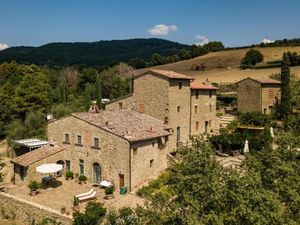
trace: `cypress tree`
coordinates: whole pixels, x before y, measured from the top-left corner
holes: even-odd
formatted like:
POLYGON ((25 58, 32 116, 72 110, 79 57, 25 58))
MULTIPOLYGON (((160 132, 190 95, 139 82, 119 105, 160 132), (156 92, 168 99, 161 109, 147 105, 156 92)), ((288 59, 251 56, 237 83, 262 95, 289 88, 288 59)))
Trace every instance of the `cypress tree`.
POLYGON ((290 79, 290 69, 289 65, 290 63, 288 57, 284 53, 281 69, 281 96, 280 109, 280 113, 281 117, 285 123, 287 122, 291 113, 291 98, 290 79))
POLYGON ((84 106, 86 111, 88 111, 91 104, 91 87, 89 83, 88 82, 85 86, 84 97, 84 106))
POLYGON ((96 92, 96 98, 97 104, 100 110, 101 108, 102 110, 102 95, 101 90, 102 92, 101 87, 101 79, 99 73, 96 78, 96 82, 95 86, 96 92))

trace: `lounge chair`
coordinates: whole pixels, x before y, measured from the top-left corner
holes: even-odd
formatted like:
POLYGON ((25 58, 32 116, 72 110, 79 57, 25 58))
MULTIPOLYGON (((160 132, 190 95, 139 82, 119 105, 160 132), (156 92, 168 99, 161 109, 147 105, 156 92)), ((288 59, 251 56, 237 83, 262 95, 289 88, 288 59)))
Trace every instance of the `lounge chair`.
POLYGON ((88 200, 95 199, 96 197, 96 191, 94 190, 90 195, 86 195, 78 198, 79 202, 85 201, 88 200))
POLYGON ((91 190, 85 193, 79 194, 74 197, 77 197, 78 198, 90 195, 95 191, 92 187, 92 189, 89 189, 91 190))

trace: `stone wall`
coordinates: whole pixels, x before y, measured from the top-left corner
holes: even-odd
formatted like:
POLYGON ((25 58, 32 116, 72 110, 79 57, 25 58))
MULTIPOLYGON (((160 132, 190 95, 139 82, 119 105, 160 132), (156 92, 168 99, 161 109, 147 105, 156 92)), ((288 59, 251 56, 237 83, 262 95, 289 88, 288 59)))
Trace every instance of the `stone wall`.
POLYGON ((263 85, 262 86, 262 112, 267 114, 271 113, 271 109, 274 105, 276 101, 276 97, 278 97, 279 100, 280 98, 280 84, 265 84, 263 85))
POLYGON ((210 94, 210 90, 196 90, 192 90, 191 95, 191 135, 197 135, 205 133, 205 125, 207 121, 207 133, 212 133, 213 129, 217 127, 218 127, 218 123, 216 115, 216 92, 215 90, 211 90, 211 96, 210 94), (197 91, 198 91, 198 95, 197 96, 197 91))
POLYGON ((105 109, 108 110, 113 110, 122 108, 131 109, 135 109, 136 111, 136 107, 135 103, 136 101, 133 95, 134 94, 130 94, 111 101, 105 104, 105 109))
POLYGON ((261 84, 251 79, 246 79, 238 83, 237 98, 237 106, 239 111, 246 112, 256 112, 254 111, 261 112, 262 109, 261 104, 262 95, 261 97, 261 84))
POLYGON ((25 182, 27 183, 32 180, 39 181, 40 181, 42 176, 44 176, 40 173, 36 172, 36 167, 43 164, 48 163, 57 163, 59 160, 63 160, 64 162, 64 153, 62 150, 61 152, 57 152, 57 153, 46 158, 36 162, 28 166, 26 172, 26 176, 22 179, 20 175, 19 170, 20 167, 17 165, 14 166, 15 173, 14 174, 14 181, 17 185, 18 184, 25 182))
POLYGON ((166 138, 162 137, 164 138, 159 138, 142 142, 133 143, 131 146, 131 175, 132 183, 135 184, 132 188, 134 189, 143 184, 147 180, 152 177, 157 175, 163 170, 167 168, 167 164, 168 144, 168 140, 166 143, 166 138), (152 163, 149 162, 153 159, 152 163))
POLYGON ((0 206, 1 216, 12 220, 21 221, 25 225, 29 225, 39 223, 44 219, 49 218, 61 222, 62 225, 68 225, 72 224, 72 217, 70 216, 61 215, 60 212, 44 206, 16 197, 6 193, 0 192, 0 206))
POLYGON ((84 174, 90 182, 93 182, 93 167, 94 163, 98 163, 101 168, 101 179, 109 180, 113 181, 117 189, 119 188, 119 174, 124 174, 125 182, 125 186, 129 188, 129 142, 122 138, 101 129, 93 125, 72 116, 66 117, 48 124, 47 129, 49 140, 55 140, 58 144, 62 144, 65 148, 64 155, 65 160, 69 160, 71 163, 71 171, 80 174, 79 159, 84 160, 84 174), (93 142, 94 138, 99 138, 99 148, 93 148, 93 142), (70 143, 64 143, 64 136, 65 132, 69 134, 70 143), (77 145, 77 135, 81 135, 82 139, 82 145, 77 145))
POLYGON ((173 133, 170 137, 170 143, 171 147, 176 147, 177 139, 177 128, 180 128, 180 142, 185 142, 189 139, 190 131, 190 80, 175 80, 170 80, 169 94, 168 111, 168 124, 173 129, 173 133), (179 83, 181 83, 183 87, 179 88, 179 83), (178 109, 179 106, 179 111, 178 109))

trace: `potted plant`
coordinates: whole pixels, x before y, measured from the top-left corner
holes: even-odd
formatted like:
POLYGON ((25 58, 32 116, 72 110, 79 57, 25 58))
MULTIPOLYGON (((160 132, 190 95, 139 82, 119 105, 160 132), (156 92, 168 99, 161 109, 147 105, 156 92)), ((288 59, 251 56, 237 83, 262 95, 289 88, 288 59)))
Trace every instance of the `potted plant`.
POLYGON ((87 177, 86 176, 82 174, 83 175, 80 175, 78 179, 79 179, 79 184, 83 183, 82 182, 86 183, 87 177))
POLYGON ((65 214, 66 212, 66 208, 67 207, 63 206, 61 208, 61 214, 65 214))
POLYGON ((111 186, 106 188, 105 191, 106 196, 105 197, 106 199, 110 199, 114 198, 114 197, 113 193, 115 189, 113 185, 111 186))
POLYGON ((73 177, 73 172, 71 171, 66 171, 65 176, 66 180, 73 179, 74 175, 73 177))
POLYGON ((73 210, 78 212, 79 210, 79 200, 75 195, 73 198, 73 210))
POLYGON ((35 196, 38 192, 38 190, 40 187, 40 183, 39 183, 36 181, 30 181, 28 185, 28 187, 30 190, 30 194, 31 196, 35 196))

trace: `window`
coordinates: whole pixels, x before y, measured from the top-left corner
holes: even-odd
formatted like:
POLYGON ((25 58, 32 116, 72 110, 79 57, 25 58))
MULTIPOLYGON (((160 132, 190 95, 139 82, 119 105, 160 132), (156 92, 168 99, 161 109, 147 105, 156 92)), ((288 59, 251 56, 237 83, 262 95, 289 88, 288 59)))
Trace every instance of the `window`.
POLYGON ((77 143, 78 145, 82 145, 82 136, 81 135, 77 135, 77 143))
POLYGON ((65 133, 64 136, 64 141, 65 143, 69 143, 70 142, 69 138, 69 134, 67 133, 65 133))
POLYGON ((84 160, 80 159, 79 160, 79 170, 80 168, 79 173, 80 175, 84 175, 84 160))
POLYGON ((180 106, 177 106, 177 112, 180 112, 180 106))
POLYGON ((212 112, 212 105, 209 105, 209 112, 212 112))
POLYGON ((150 161, 150 167, 153 167, 154 160, 152 158, 150 161))
POLYGON ((165 138, 165 142, 166 144, 169 140, 169 136, 166 136, 165 138))
POLYGON ((138 153, 138 148, 133 148, 133 155, 137 155, 138 153))
POLYGON ((94 138, 94 142, 93 147, 98 148, 99 148, 99 138, 94 138))
POLYGON ((67 171, 71 171, 71 164, 70 160, 66 160, 66 169, 67 171))
POLYGON ((275 96, 275 94, 274 89, 270 89, 268 93, 269 98, 274 98, 275 96))
POLYGON ((209 98, 212 98, 212 91, 210 89, 209 94, 209 98))
POLYGON ((182 82, 179 82, 179 89, 182 89, 182 82))
POLYGON ((198 110, 198 106, 196 104, 194 107, 194 113, 197 114, 198 110))
POLYGON ((122 102, 120 102, 119 105, 119 109, 122 109, 123 107, 122 102))
POLYGON ((196 129, 198 132, 199 128, 199 122, 197 120, 196 125, 196 129))
POLYGON ((199 97, 199 90, 196 90, 196 99, 200 98, 199 97))

